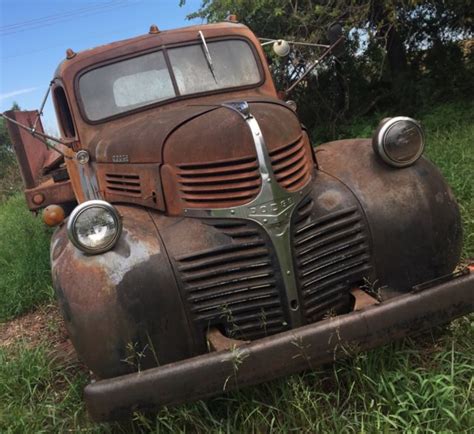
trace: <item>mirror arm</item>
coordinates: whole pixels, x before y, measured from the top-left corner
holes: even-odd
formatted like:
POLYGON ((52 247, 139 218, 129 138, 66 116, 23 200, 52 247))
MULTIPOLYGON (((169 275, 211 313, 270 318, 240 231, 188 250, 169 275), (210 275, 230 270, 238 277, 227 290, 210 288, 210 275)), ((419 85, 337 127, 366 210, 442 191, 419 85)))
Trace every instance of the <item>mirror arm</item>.
POLYGON ((344 40, 344 36, 341 36, 335 43, 328 47, 324 53, 305 71, 303 75, 292 84, 284 93, 285 93, 285 97, 288 97, 288 94, 304 79, 305 79, 310 72, 326 57, 344 40))
POLYGON ((36 130, 18 122, 2 113, 0 113, 0 117, 4 118, 5 120, 14 124, 30 133, 34 137, 38 139, 48 147, 54 150, 60 154, 65 158, 72 159, 73 157, 71 156, 72 150, 67 146, 68 142, 47 134, 36 131, 36 130), (52 145, 52 144, 47 142, 47 140, 51 140, 59 144, 59 146, 52 145))
MULTIPOLYGON (((293 41, 285 41, 289 43, 287 44, 296 45, 307 46, 311 47, 324 48, 329 48, 330 46, 331 45, 312 43, 293 41)), ((276 39, 260 38, 258 39, 264 42, 260 43, 262 47, 273 43, 279 40, 276 39)))

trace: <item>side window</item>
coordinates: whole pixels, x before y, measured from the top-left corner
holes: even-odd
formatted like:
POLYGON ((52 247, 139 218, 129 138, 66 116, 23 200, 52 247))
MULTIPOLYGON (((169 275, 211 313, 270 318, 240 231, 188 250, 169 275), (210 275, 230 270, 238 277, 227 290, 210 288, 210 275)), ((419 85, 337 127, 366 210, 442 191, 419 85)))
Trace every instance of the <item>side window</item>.
POLYGON ((72 138, 76 136, 73 120, 64 90, 61 86, 56 86, 53 91, 54 101, 56 112, 61 129, 64 135, 69 138, 72 138))

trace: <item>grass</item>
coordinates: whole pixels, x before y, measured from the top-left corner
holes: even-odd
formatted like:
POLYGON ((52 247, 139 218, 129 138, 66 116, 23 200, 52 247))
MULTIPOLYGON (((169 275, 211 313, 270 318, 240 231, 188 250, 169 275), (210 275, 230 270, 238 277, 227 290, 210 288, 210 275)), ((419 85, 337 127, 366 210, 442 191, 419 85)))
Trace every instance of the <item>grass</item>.
POLYGON ((35 218, 28 210, 22 196, 16 195, 0 206, 0 321, 4 321, 24 312, 41 303, 51 300, 53 293, 51 285, 49 257, 49 246, 51 231, 47 229, 40 218, 35 218))
MULTIPOLYGON (((89 379, 85 371, 64 366, 52 355, 51 346, 47 340, 33 347, 21 341, 7 347, 0 347, 0 432, 62 432, 66 430, 100 432, 161 432, 165 433, 192 432, 309 432, 371 433, 376 432, 470 432, 474 424, 474 363, 473 359, 474 319, 473 315, 456 320, 448 326, 436 329, 415 338, 408 338, 320 369, 179 407, 163 409, 154 416, 135 415, 134 421, 124 424, 94 425, 88 418, 81 399, 81 390, 89 379)), ((44 302, 51 297, 48 266, 48 233, 25 212, 21 197, 16 197, 0 207, 0 259, 2 267, 0 286, 0 311, 4 320, 44 302)), ((464 257, 474 257, 474 107, 466 104, 446 104, 420 116, 428 132, 427 154, 442 170, 460 203, 464 225, 464 257)), ((376 121, 369 118, 352 126, 353 135, 367 135, 376 121)))
POLYGON ((82 389, 85 383, 85 374, 66 369, 55 361, 51 356, 48 342, 44 342, 37 346, 31 347, 19 341, 11 349, 0 348, 0 431, 4 433, 51 432, 61 432, 78 426, 76 420, 78 414, 83 414, 81 399, 82 389))

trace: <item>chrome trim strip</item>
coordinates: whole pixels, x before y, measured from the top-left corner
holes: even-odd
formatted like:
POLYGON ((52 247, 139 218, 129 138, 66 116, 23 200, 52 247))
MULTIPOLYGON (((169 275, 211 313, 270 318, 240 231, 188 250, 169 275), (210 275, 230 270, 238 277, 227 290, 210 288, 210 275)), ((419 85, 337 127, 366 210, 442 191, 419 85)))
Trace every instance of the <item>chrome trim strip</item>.
POLYGON ((247 124, 252 134, 257 154, 259 169, 262 181, 260 190, 255 199, 246 204, 229 208, 211 209, 185 209, 185 215, 191 217, 206 218, 228 218, 252 220, 261 226, 267 233, 274 247, 280 267, 287 297, 290 322, 291 328, 300 327, 303 323, 303 316, 301 312, 301 302, 298 292, 291 246, 291 234, 290 229, 292 216, 298 205, 310 190, 311 186, 310 180, 301 190, 291 193, 280 186, 275 176, 262 132, 256 119, 251 115, 247 102, 224 103, 221 106, 229 109, 239 114, 247 124))

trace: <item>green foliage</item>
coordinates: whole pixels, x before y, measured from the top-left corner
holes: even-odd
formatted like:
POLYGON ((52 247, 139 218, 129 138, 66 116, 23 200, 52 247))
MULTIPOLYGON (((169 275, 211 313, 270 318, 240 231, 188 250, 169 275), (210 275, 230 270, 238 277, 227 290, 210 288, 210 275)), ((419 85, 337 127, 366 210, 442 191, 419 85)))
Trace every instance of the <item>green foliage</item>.
POLYGON ((468 258, 474 258, 474 106, 471 102, 466 104, 448 104, 436 108, 423 117, 425 127, 428 132, 427 143, 427 155, 439 168, 448 181, 460 206, 464 227, 464 238, 463 257, 468 258))
MULTIPOLYGON (((261 37, 326 43, 326 30, 331 23, 339 20, 344 23, 347 35, 345 55, 327 61, 289 96, 298 102, 300 118, 309 129, 318 128, 321 140, 333 139, 356 118, 377 112, 391 110, 408 115, 441 102, 471 97, 474 86, 473 46, 466 41, 473 35, 473 9, 470 1, 417 0, 401 2, 368 0, 364 1, 341 0, 325 1, 299 0, 203 0, 200 8, 190 18, 200 17, 211 22, 224 20, 228 13, 234 13, 261 37)), ((308 64, 317 59, 322 51, 296 46, 288 57, 282 60, 273 56, 268 45, 267 52, 277 87, 283 90, 296 80, 308 64)))
POLYGON ((26 207, 24 199, 19 194, 0 206, 0 322, 31 309, 44 301, 52 299, 53 292, 51 285, 49 255, 49 243, 51 231, 46 228, 41 218, 33 216, 26 207))
MULTIPOLYGON (((21 185, 21 179, 18 166, 7 129, 6 122, 3 118, 0 118, 0 203, 18 191, 21 185)), ((20 108, 15 101, 12 106, 12 110, 20 110, 20 108)))
POLYGON ((0 178, 4 176, 4 171, 5 167, 13 161, 14 157, 12 150, 12 148, 8 134, 5 121, 3 118, 0 118, 0 163, 1 161, 0 168, 0 178))

